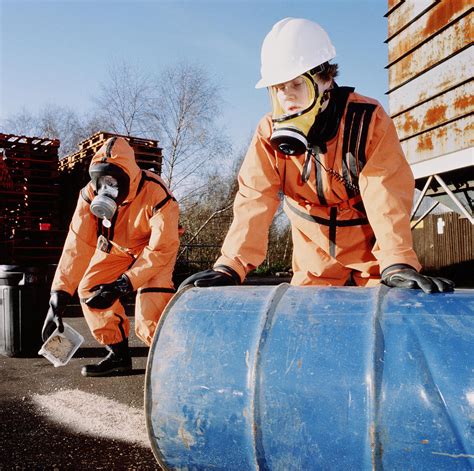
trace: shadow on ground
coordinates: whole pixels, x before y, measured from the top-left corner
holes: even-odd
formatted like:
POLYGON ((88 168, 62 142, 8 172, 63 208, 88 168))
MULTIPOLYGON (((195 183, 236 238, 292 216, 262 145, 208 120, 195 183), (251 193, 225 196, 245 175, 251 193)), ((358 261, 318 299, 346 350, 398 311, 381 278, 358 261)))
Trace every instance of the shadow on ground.
POLYGON ((156 470, 160 469, 157 464, 151 450, 137 445, 111 440, 80 435, 70 431, 65 427, 61 427, 38 414, 35 405, 30 401, 13 399, 0 402, 0 434, 1 438, 0 457, 0 470, 28 469, 88 470, 112 469, 117 470, 156 470))

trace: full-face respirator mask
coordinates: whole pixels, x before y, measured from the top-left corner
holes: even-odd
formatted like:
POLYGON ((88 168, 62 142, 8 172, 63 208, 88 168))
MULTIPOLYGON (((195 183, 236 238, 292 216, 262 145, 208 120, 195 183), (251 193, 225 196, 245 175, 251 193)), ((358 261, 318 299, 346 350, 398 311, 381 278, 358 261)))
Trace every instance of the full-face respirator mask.
POLYGON ((290 81, 268 87, 272 108, 272 119, 273 127, 270 142, 275 150, 290 156, 304 154, 308 148, 308 135, 327 98, 327 93, 320 93, 314 77, 318 70, 314 69, 301 75, 290 81))
POLYGON ((111 227, 111 221, 117 210, 118 206, 124 202, 129 192, 129 177, 126 172, 116 165, 105 163, 101 163, 91 166, 89 172, 95 196, 91 203, 90 208, 92 214, 101 219, 104 227, 111 227))
POLYGON ((273 128, 270 142, 274 149, 288 156, 300 155, 308 150, 302 180, 307 181, 310 169, 311 157, 317 145, 308 137, 317 134, 313 128, 316 118, 321 111, 328 94, 317 85, 316 77, 336 55, 336 51, 329 37, 323 28, 315 22, 306 19, 289 17, 278 21, 264 39, 261 51, 261 79, 256 83, 256 88, 267 88, 270 92, 273 128), (293 90, 285 90, 285 86, 297 86, 301 93, 292 95, 293 90))

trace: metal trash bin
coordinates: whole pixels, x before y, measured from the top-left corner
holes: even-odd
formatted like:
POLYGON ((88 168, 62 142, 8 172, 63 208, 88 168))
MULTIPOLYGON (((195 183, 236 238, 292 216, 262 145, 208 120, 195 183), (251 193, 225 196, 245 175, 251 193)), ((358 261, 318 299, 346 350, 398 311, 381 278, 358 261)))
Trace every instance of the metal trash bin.
POLYGON ((148 433, 155 456, 163 469, 289 470, 374 470, 390 469, 474 470, 474 290, 460 290, 450 293, 429 295, 417 290, 346 287, 296 287, 280 285, 187 289, 175 296, 162 317, 151 348, 146 372, 145 411, 148 433))
POLYGON ((0 265, 0 354, 8 356, 36 356, 38 351, 42 344, 41 331, 43 323, 48 307, 50 287, 50 270, 46 267, 39 267, 15 265, 0 265))

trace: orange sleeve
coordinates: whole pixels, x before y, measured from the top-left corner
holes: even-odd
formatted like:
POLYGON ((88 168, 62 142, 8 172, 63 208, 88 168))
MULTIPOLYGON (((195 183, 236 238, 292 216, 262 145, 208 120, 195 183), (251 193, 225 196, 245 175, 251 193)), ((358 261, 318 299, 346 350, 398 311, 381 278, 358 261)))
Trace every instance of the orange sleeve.
POLYGON ((179 246, 178 224, 179 214, 178 203, 173 199, 171 199, 151 217, 150 221, 151 233, 149 241, 147 245, 140 254, 130 269, 125 272, 132 284, 135 290, 141 287, 147 280, 163 272, 163 283, 169 284, 170 280, 168 275, 174 266, 179 246))
POLYGON ((407 264, 418 270, 422 268, 413 249, 410 225, 410 214, 413 202, 414 190, 414 178, 409 165, 403 153, 394 124, 391 119, 379 104, 372 123, 373 128, 372 137, 367 146, 367 161, 359 177, 359 185, 367 216, 376 238, 376 242, 373 252, 379 262, 381 271, 390 265, 402 263, 407 264))
POLYGON ((269 228, 280 203, 278 194, 280 187, 280 178, 276 169, 274 153, 269 142, 271 124, 269 118, 263 118, 259 124, 248 150, 238 176, 239 189, 234 202, 234 218, 228 233, 223 244, 221 257, 217 260, 215 265, 226 265, 234 269, 243 280, 248 272, 254 269, 262 263, 266 255, 267 249, 269 228))
POLYGON ((58 266, 56 270, 51 289, 65 291, 72 295, 74 294, 88 266, 97 244, 97 221, 90 211, 90 206, 80 194, 77 205, 70 224, 69 230, 58 266))

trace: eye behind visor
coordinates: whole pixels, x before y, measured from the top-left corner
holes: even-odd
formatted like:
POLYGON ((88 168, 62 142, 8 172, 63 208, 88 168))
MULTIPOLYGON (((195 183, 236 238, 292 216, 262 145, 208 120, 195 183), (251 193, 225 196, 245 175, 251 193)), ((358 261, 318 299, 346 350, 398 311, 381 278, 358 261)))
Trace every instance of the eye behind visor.
POLYGON ((316 83, 308 72, 299 76, 295 79, 289 82, 268 87, 272 109, 272 122, 281 122, 295 118, 304 114, 311 110, 316 105, 317 92, 318 88, 316 83), (287 95, 292 97, 292 99, 287 99, 280 95, 287 95), (279 100, 282 98, 283 103, 279 100), (291 108, 295 108, 294 112, 291 108))

